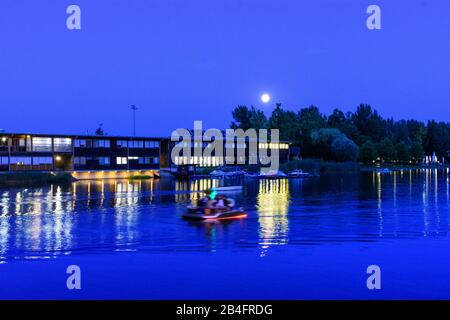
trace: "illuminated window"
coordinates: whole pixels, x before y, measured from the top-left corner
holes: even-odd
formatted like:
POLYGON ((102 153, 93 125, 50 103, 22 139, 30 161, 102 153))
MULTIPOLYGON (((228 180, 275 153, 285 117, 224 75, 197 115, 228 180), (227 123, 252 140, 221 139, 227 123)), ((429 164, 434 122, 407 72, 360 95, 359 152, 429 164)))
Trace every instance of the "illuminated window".
MULTIPOLYGON (((70 138, 55 138, 53 139, 54 147, 54 151, 57 152, 68 152, 72 151, 72 139, 70 138)), ((33 141, 33 147, 34 145, 34 139, 33 141)))
POLYGON ((9 164, 9 158, 7 157, 0 157, 0 166, 10 165, 9 164))
POLYGON ((117 157, 116 160, 116 164, 121 165, 127 165, 128 162, 127 157, 117 157))
POLYGON ((32 140, 33 147, 33 151, 42 152, 51 152, 52 150, 52 140, 51 138, 37 137, 33 137, 32 140))

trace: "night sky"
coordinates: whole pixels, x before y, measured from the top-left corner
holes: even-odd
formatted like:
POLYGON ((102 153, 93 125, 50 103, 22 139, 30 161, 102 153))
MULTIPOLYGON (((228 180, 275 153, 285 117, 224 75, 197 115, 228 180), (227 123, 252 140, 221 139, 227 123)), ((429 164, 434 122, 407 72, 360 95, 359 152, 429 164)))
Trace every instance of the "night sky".
POLYGON ((0 0, 0 127, 8 131, 66 133, 92 133, 100 122, 108 134, 132 134, 132 114, 129 107, 132 103, 138 106, 137 135, 167 135, 177 127, 193 127, 193 120, 204 120, 205 126, 223 128, 230 124, 232 108, 240 104, 260 106, 269 114, 275 102, 281 102, 285 108, 295 110, 313 103, 326 113, 337 107, 349 112, 361 103, 369 103, 387 117, 450 120, 450 0, 369 0, 93 0, 0 0), (66 27, 66 8, 71 4, 80 5, 82 12, 82 30, 69 31, 66 27), (366 8, 372 3, 382 8, 382 30, 368 30, 366 26, 366 8), (272 102, 264 107, 258 99, 263 92, 271 93, 272 102))

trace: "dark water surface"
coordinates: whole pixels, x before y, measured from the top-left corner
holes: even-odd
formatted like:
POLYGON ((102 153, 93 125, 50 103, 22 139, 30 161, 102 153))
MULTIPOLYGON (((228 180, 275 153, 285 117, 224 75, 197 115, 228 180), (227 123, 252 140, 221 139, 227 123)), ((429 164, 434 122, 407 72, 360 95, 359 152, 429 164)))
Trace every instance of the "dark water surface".
MULTIPOLYGON (((119 181, 81 181, 69 186, 21 189, 0 189, 0 298, 112 298, 209 299, 220 298, 243 299, 354 298, 450 298, 450 218, 449 213, 450 193, 449 178, 446 172, 436 170, 396 172, 382 175, 371 173, 346 176, 330 176, 301 180, 246 180, 242 192, 230 195, 250 213, 248 219, 223 223, 193 223, 179 219, 187 205, 201 194, 197 191, 223 184, 219 181, 203 180, 191 182, 179 182, 168 179, 137 182, 119 181), (382 273, 382 290, 368 290, 366 286, 366 267, 374 264, 380 266, 382 273), (70 291, 66 286, 66 267, 75 264, 82 270, 82 289, 70 291)), ((230 180, 227 185, 239 182, 230 180)))

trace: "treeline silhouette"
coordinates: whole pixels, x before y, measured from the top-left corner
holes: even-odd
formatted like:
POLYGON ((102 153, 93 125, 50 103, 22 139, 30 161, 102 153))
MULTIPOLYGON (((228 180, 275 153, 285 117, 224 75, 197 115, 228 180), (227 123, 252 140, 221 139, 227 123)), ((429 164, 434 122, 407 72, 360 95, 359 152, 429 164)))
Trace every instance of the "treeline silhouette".
POLYGON ((402 120, 396 121, 391 118, 386 119, 381 116, 370 105, 364 104, 359 105, 355 112, 344 112, 336 108, 329 116, 321 113, 315 105, 301 109, 297 112, 282 109, 281 104, 277 104, 269 118, 260 110, 253 107, 241 106, 236 107, 232 112, 233 120, 231 128, 279 129, 281 140, 290 141, 292 145, 300 148, 301 157, 318 158, 340 162, 347 161, 360 161, 366 163, 373 163, 374 161, 412 163, 420 163, 426 155, 432 155, 434 151, 438 159, 449 157, 450 145, 450 123, 431 121, 426 123, 416 120, 402 120))

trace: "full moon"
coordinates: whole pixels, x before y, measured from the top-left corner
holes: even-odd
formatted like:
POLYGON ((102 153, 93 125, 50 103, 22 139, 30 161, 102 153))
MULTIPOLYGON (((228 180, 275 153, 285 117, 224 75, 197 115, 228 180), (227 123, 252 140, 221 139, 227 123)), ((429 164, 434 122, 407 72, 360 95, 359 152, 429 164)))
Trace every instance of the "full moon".
POLYGON ((269 102, 271 98, 269 94, 265 93, 261 95, 261 100, 263 103, 267 103, 269 102))

